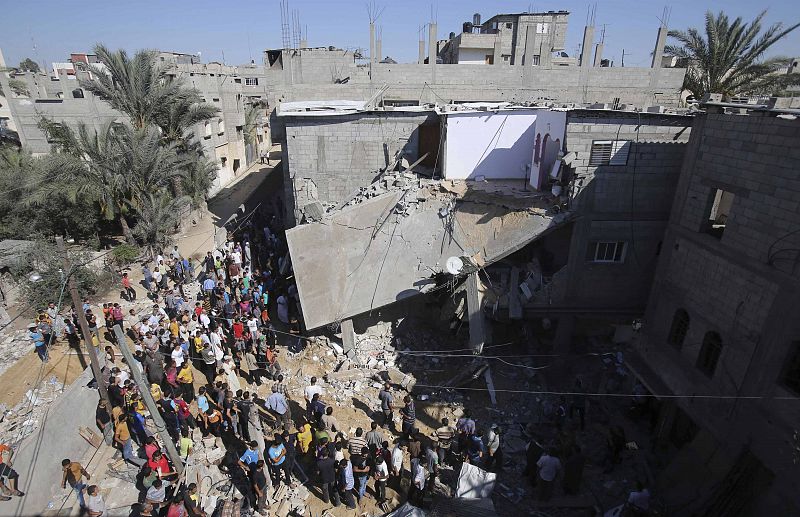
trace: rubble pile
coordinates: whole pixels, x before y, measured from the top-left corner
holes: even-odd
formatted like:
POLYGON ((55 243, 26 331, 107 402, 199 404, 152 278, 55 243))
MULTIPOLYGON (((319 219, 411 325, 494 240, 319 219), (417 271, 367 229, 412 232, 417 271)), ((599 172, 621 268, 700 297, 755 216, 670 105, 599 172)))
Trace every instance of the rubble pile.
POLYGON ((4 332, 4 336, 0 341, 0 374, 4 372, 21 358, 34 350, 34 344, 28 336, 28 331, 23 329, 11 332, 4 332))
POLYGON ((0 404, 0 443, 15 445, 38 428, 49 406, 61 393, 63 385, 55 376, 51 376, 37 386, 26 392, 24 399, 12 408, 7 408, 4 404, 0 404))

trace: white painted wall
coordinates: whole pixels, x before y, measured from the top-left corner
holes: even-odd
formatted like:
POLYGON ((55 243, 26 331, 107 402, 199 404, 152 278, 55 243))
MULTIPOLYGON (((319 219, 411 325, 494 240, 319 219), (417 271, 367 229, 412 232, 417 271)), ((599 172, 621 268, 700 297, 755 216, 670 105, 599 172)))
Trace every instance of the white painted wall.
POLYGON ((530 185, 536 189, 540 189, 546 177, 551 171, 553 165, 558 158, 558 150, 563 149, 566 125, 566 112, 560 111, 540 110, 536 121, 534 138, 533 157, 530 178, 530 185), (538 163, 535 154, 535 144, 537 135, 541 141, 538 163), (545 146, 545 139, 549 143, 545 146), (558 145, 555 144, 558 139, 558 145))
POLYGON ((444 175, 446 179, 473 179, 478 176, 483 176, 488 179, 525 179, 529 172, 527 168, 531 165, 537 119, 544 110, 522 110, 490 112, 451 113, 447 114, 445 149, 445 166, 444 175))
POLYGON ((480 49, 470 48, 458 48, 458 64, 475 64, 486 65, 486 55, 493 54, 493 48, 480 49))

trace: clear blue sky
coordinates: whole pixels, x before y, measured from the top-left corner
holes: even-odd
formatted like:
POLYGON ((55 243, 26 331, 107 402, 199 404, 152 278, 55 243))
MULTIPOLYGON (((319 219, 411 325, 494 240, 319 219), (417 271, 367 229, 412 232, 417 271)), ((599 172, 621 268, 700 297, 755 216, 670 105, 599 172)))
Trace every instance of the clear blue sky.
MULTIPOLYGON (((96 42, 131 51, 142 48, 154 48, 200 54, 203 62, 224 60, 229 64, 241 64, 253 59, 260 63, 262 49, 282 47, 279 0, 134 0, 0 0, 0 44, 8 64, 14 66, 28 56, 41 64, 67 60, 69 52, 90 50, 96 42)), ((418 27, 430 20, 432 8, 437 21, 439 39, 446 38, 450 31, 460 32, 461 24, 478 11, 484 19, 500 12, 546 11, 563 9, 571 12, 566 51, 573 56, 581 40, 588 2, 565 0, 544 2, 475 0, 376 0, 376 6, 384 8, 378 21, 383 33, 383 53, 401 62, 415 61, 417 54, 418 27)), ((623 47, 626 54, 626 66, 648 66, 664 4, 650 0, 599 0, 596 21, 598 39, 601 25, 606 24, 606 57, 613 58, 617 67, 623 47)), ((310 45, 369 49, 368 17, 365 0, 291 0, 290 8, 298 11, 310 45)), ((767 23, 782 22, 786 25, 800 21, 797 0, 772 0, 765 3, 741 0, 671 0, 670 28, 703 27, 704 11, 724 9, 732 17, 741 16, 748 21, 763 8, 769 8, 767 23)), ((775 54, 800 56, 800 33, 800 28, 774 47, 775 54)))

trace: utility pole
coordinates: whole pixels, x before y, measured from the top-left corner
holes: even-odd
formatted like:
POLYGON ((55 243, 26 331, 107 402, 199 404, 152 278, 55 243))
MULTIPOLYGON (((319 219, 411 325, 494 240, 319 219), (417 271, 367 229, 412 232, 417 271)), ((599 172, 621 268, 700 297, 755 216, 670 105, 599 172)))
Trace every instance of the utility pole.
POLYGON ((116 337, 119 348, 126 361, 130 365, 131 373, 156 428, 164 445, 167 454, 179 474, 183 473, 184 463, 171 437, 168 432, 155 401, 153 398, 148 384, 139 368, 135 366, 136 359, 131 352, 127 343, 127 338, 120 325, 114 325, 113 330, 116 337))
POLYGON ((74 309, 77 314, 87 351, 90 358, 92 372, 96 381, 101 398, 105 400, 110 408, 110 400, 108 394, 106 385, 102 375, 95 348, 92 341, 92 334, 89 328, 84 311, 83 311, 78 290, 69 261, 64 242, 63 237, 56 235, 56 242, 63 261, 63 268, 66 275, 74 309))

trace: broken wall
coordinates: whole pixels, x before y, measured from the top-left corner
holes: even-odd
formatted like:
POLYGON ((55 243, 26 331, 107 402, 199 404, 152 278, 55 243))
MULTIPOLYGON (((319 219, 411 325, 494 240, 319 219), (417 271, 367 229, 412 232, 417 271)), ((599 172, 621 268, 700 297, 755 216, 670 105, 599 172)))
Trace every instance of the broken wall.
POLYGON ((326 116, 280 117, 285 120, 287 144, 286 152, 288 177, 286 184, 292 188, 295 200, 295 217, 298 222, 302 220, 302 208, 308 203, 316 201, 338 205, 351 199, 361 188, 369 185, 376 179, 379 170, 384 168, 392 162, 396 153, 401 150, 409 164, 417 159, 419 144, 419 127, 424 124, 439 124, 439 117, 434 113, 414 113, 389 112, 385 113, 362 113, 326 116))
MULTIPOLYGON (((542 129, 542 124, 548 124, 547 120, 559 118, 559 114, 553 114, 544 108, 526 110, 450 113, 446 114, 445 163, 444 175, 446 179, 474 179, 479 176, 489 179, 518 179, 527 180, 531 174, 533 155, 537 133, 547 129, 542 129)), ((556 138, 563 142, 563 122, 560 133, 556 138)), ((565 120, 565 113, 561 112, 560 118, 565 120)))

